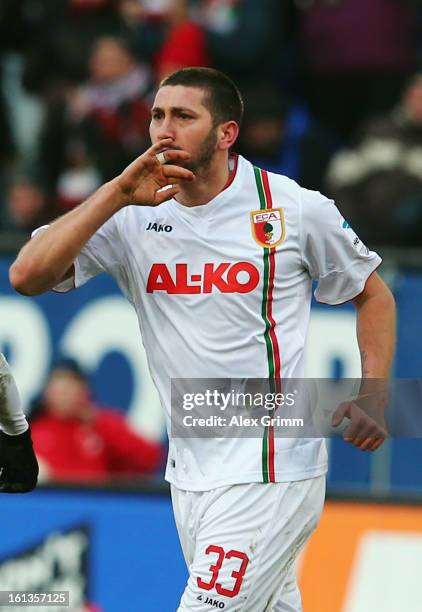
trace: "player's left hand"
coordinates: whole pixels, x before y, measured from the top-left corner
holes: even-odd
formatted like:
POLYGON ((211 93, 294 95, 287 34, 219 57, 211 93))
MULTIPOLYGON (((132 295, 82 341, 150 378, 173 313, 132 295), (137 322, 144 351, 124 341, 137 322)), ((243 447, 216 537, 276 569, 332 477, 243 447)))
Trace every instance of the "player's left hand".
POLYGON ((13 436, 0 431, 0 493, 25 493, 31 491, 36 487, 39 469, 37 459, 33 449, 30 429, 21 434, 13 436))
POLYGON ((378 414, 375 418, 371 416, 356 404, 354 401, 341 403, 334 413, 331 423, 333 427, 339 426, 346 417, 350 421, 342 434, 343 439, 347 442, 352 444, 363 451, 374 451, 382 445, 388 435, 384 417, 378 414))

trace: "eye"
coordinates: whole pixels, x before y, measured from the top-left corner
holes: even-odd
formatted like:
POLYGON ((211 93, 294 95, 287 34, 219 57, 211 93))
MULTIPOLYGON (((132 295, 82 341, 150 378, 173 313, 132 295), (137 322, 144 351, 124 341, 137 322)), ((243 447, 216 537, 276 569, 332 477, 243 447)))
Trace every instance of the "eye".
POLYGON ((163 113, 159 112, 160 111, 156 111, 152 113, 152 119, 157 120, 161 119, 163 117, 163 113))
POLYGON ((191 119, 192 117, 192 116, 186 113, 180 112, 182 113, 179 113, 180 118, 184 119, 185 120, 191 119))

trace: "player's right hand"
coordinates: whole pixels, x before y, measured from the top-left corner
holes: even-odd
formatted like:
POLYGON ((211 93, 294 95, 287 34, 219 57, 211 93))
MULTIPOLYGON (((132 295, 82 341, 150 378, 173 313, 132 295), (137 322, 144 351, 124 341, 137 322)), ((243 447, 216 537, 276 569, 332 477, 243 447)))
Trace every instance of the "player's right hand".
POLYGON ((0 430, 0 493, 25 493, 31 491, 36 487, 39 470, 38 463, 33 448, 30 430, 30 429, 19 435, 8 435, 0 430))
POLYGON ((172 138, 166 138, 153 145, 126 168, 115 180, 126 204, 156 206, 174 197, 181 190, 178 186, 181 181, 195 181, 195 175, 189 170, 178 165, 177 162, 182 162, 190 159, 190 154, 182 150, 170 148, 173 142, 172 138), (166 161, 163 166, 157 158, 157 154, 164 152, 166 161), (168 188, 160 192, 164 187, 168 188))

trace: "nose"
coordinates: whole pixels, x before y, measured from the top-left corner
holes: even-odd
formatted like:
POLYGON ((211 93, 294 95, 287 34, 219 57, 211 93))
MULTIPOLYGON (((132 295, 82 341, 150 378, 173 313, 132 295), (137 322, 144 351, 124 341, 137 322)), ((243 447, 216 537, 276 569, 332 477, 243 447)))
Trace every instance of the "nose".
POLYGON ((173 124, 171 118, 164 118, 157 129, 156 135, 159 141, 168 138, 175 139, 175 132, 173 124))

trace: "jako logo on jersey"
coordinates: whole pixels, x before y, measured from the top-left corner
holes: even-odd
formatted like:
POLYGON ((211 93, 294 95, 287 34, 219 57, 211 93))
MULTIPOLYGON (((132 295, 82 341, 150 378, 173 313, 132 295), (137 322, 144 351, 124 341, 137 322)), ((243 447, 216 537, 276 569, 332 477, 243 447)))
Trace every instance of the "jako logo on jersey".
POLYGON ((259 271, 254 265, 248 262, 239 262, 234 264, 226 263, 215 264, 211 263, 204 264, 203 273, 190 275, 188 271, 188 265, 183 263, 176 264, 174 277, 164 263, 156 263, 152 265, 147 282, 147 293, 152 293, 156 291, 164 291, 170 294, 207 294, 217 290, 223 293, 248 293, 254 290, 259 282, 259 271))
POLYGON ((349 223, 344 219, 343 218, 342 224, 342 228, 345 229, 350 229, 351 227, 349 223))
POLYGON ((146 227, 146 231, 153 230, 157 232, 171 232, 173 228, 171 225, 166 225, 149 222, 148 226, 146 227))
POLYGON ((264 209, 251 212, 251 216, 252 234, 256 242, 261 246, 265 248, 273 248, 281 244, 285 238, 285 226, 283 209, 274 209, 264 209))

